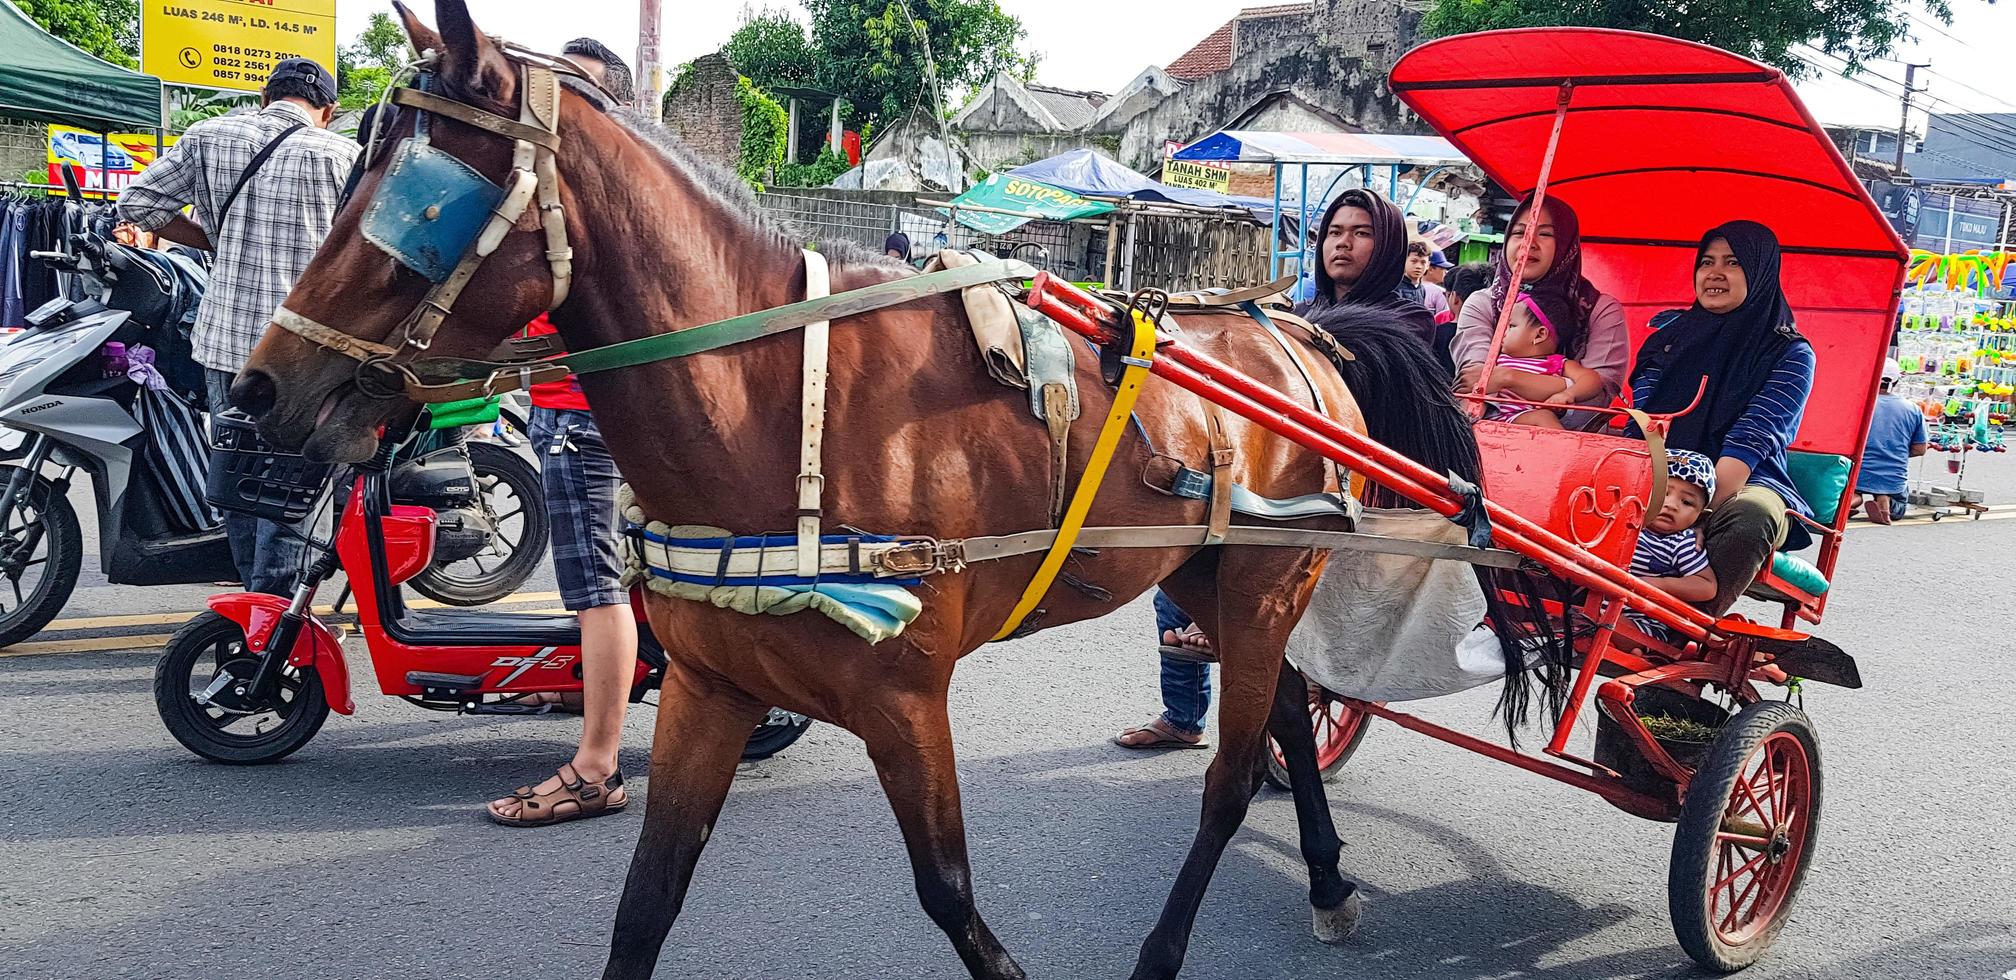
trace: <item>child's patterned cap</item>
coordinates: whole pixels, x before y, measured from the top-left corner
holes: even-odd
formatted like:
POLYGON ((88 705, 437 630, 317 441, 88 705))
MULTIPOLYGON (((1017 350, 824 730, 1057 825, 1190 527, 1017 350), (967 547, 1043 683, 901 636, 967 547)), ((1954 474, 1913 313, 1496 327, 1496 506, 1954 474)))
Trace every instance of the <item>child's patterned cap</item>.
POLYGON ((1668 451, 1668 474, 1670 478, 1695 485, 1701 488, 1712 501, 1715 494, 1716 484, 1714 463, 1704 455, 1697 452, 1675 449, 1668 451))

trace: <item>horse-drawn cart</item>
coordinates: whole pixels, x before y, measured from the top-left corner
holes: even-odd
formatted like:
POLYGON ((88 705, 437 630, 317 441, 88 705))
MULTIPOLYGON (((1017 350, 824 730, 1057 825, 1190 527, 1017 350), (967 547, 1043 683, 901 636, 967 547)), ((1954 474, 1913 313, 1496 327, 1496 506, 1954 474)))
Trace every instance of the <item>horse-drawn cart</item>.
MULTIPOLYGON (((1774 937, 1812 856, 1821 800, 1818 746, 1796 699, 1799 679, 1859 686, 1852 659, 1791 627, 1823 612, 1906 252, 1778 71, 1708 47, 1621 32, 1537 29, 1444 39, 1413 51, 1395 68, 1393 89, 1508 190, 1569 199, 1583 215, 1589 267, 1643 328, 1652 311, 1685 305, 1689 262, 1702 229, 1734 217, 1767 220, 1783 240, 1790 301, 1819 361, 1793 469, 1821 547, 1812 566, 1778 555, 1754 589, 1784 609, 1778 626, 1708 616, 1623 570, 1666 482, 1661 417, 1635 415, 1648 440, 1468 422, 1415 342, 1385 316, 1282 335, 1247 295, 1198 302, 1247 308, 1250 320, 1204 309, 1175 316, 1183 341, 1158 333, 1160 300, 1137 294, 1124 310, 1042 275, 1013 310, 997 285, 1033 274, 1022 263, 946 255, 921 276, 868 256, 804 251, 684 153, 614 113, 585 68, 502 43, 477 30, 462 0, 440 0, 441 32, 403 12, 419 61, 412 84, 389 88, 351 202, 233 388, 273 445, 318 459, 369 462, 380 426, 414 409, 580 374, 629 484, 630 555, 654 632, 668 648, 650 805, 616 921, 607 978, 649 976, 725 798, 750 727, 774 704, 844 726, 865 740, 909 845, 921 901, 977 978, 1012 980, 1026 975, 980 918, 969 868, 946 700, 955 661, 985 642, 1102 615, 1158 583, 1197 612, 1223 667, 1219 752, 1206 779, 1199 831, 1136 965, 1136 978, 1175 978, 1212 873, 1245 814, 1268 733, 1288 748, 1316 937, 1340 942, 1359 917, 1315 760, 1342 760, 1368 718, 1382 719, 1596 793, 1633 814, 1678 822, 1669 892, 1681 942, 1699 962, 1726 971, 1754 961, 1774 937), (1348 551, 1476 563, 1509 695, 1524 692, 1527 647, 1542 648, 1568 707, 1541 754, 1526 755, 1368 701, 1327 703, 1320 750, 1299 723, 1303 672, 1282 667, 1310 593, 1348 551), (1337 468, 1426 508, 1409 516, 1468 540, 1413 540, 1370 533, 1337 468), (487 360, 498 342, 545 308, 571 350, 487 360), (1440 436, 1434 469, 1364 434, 1412 427, 1440 436), (1593 757, 1571 753, 1569 736, 1592 696, 1599 713, 1593 757), (1318 522, 1294 528, 1232 521, 1241 491, 1263 519, 1318 522), (1059 335, 1051 320, 1103 346, 1096 355, 1059 335), (1144 478, 1103 480, 1118 457, 1144 478), (1665 627, 1661 639, 1633 626, 1627 611, 1665 627)), ((259 652, 264 672, 338 670, 328 643, 308 657, 276 647, 259 652)))
MULTIPOLYGON (((1790 629, 1801 620, 1818 623, 1826 602, 1907 253, 1780 72, 1721 51, 1681 41, 1613 31, 1544 28, 1457 37, 1425 45, 1402 58, 1391 77, 1396 94, 1515 196, 1558 194, 1582 214, 1587 265, 1626 305, 1637 340, 1653 312, 1686 306, 1690 265, 1701 229, 1723 220, 1755 217, 1776 229, 1784 245, 1785 291, 1819 359, 1812 397, 1792 453, 1794 477, 1819 516, 1803 522, 1820 547, 1815 561, 1778 553, 1749 593, 1784 610, 1777 626, 1708 616, 1624 572, 1664 474, 1645 441, 1484 421, 1477 424, 1494 546, 1517 552, 1566 587, 1579 663, 1566 711, 1540 755, 1527 754, 1376 704, 1319 694, 1312 703, 1322 764, 1340 767, 1374 717, 1595 793, 1627 813, 1677 823, 1668 887, 1675 932, 1690 956, 1713 970, 1738 970, 1760 956, 1782 926, 1814 851, 1822 800, 1819 746, 1797 694, 1801 680, 1859 687, 1855 663, 1833 645, 1790 629), (1568 744, 1593 692, 1598 713, 1594 758, 1577 756, 1568 744), (1634 628, 1624 612, 1633 609, 1672 631, 1670 643, 1634 628)), ((1449 517, 1466 505, 1447 479, 1175 342, 1163 342, 1153 372, 1449 517)), ((1098 302, 1047 278, 1036 283, 1031 305, 1089 338, 1111 341, 1098 302)))

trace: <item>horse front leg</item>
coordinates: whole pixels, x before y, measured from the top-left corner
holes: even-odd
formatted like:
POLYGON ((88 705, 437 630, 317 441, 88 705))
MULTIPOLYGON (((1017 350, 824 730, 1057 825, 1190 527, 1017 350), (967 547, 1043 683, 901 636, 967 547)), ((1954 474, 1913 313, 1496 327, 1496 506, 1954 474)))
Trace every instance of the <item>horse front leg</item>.
POLYGON ((1214 623, 1199 622, 1218 650, 1224 690, 1221 696, 1219 749, 1207 772, 1199 830, 1156 924, 1142 946, 1131 980, 1169 980, 1177 975, 1183 963, 1198 908, 1226 847, 1243 821, 1258 786, 1268 720, 1286 636, 1286 624, 1254 625, 1260 617, 1251 609, 1229 610, 1221 597, 1214 623))
POLYGON ((644 822, 619 903, 604 980, 644 980, 652 975, 664 942, 683 905, 698 857, 710 835, 734 776, 741 751, 768 708, 719 680, 696 677, 674 661, 661 691, 650 768, 651 781, 644 822))
POLYGON ((1268 728, 1280 748, 1290 776, 1298 822, 1301 852, 1309 869, 1313 930, 1317 939, 1325 943, 1341 943, 1355 931, 1363 906, 1356 884, 1338 872, 1342 843, 1333 821, 1316 758, 1316 748, 1309 710, 1309 693, 1306 679, 1295 667, 1284 662, 1277 683, 1268 728))
POLYGON ((882 786, 904 835, 919 899, 928 916, 949 937, 972 977, 978 980, 1022 980, 1027 976, 983 921, 975 904, 944 685, 933 690, 892 693, 884 703, 861 712, 856 732, 864 740, 882 786))

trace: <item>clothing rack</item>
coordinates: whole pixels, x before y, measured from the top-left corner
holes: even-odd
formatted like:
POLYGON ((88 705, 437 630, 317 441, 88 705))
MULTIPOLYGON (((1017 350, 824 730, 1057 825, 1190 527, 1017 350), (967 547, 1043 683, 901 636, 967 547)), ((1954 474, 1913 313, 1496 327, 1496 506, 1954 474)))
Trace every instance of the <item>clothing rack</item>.
MULTIPOLYGON (((0 180, 0 189, 13 190, 39 191, 44 193, 63 192, 68 196, 68 189, 63 185, 57 184, 26 182, 11 180, 0 180)), ((116 199, 121 193, 120 189, 80 188, 84 200, 101 199, 116 199)))

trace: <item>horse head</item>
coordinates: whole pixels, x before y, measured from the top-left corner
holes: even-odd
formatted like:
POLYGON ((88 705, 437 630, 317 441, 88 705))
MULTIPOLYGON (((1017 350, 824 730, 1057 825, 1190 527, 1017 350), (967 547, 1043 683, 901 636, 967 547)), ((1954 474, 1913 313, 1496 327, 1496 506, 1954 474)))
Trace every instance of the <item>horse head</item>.
MULTIPOLYGON (((439 32, 395 2, 414 50, 422 53, 419 97, 402 92, 389 124, 380 119, 376 150, 360 161, 353 189, 325 240, 253 352, 231 391, 231 403, 260 418, 261 433, 276 446, 301 450, 316 460, 360 462, 375 449, 377 428, 418 410, 400 388, 407 365, 427 357, 481 358, 554 302, 567 265, 550 251, 541 216, 574 202, 551 164, 529 173, 527 145, 494 130, 496 121, 519 121, 535 63, 558 75, 571 74, 568 65, 515 51, 478 30, 462 0, 438 0, 439 32), (551 181, 533 202, 534 181, 551 181)), ((561 85, 553 104, 560 119, 597 114, 598 108, 579 92, 561 85)), ((546 118, 556 144, 568 127, 546 118)), ((581 227, 570 213, 571 241, 582 243, 581 227)))

